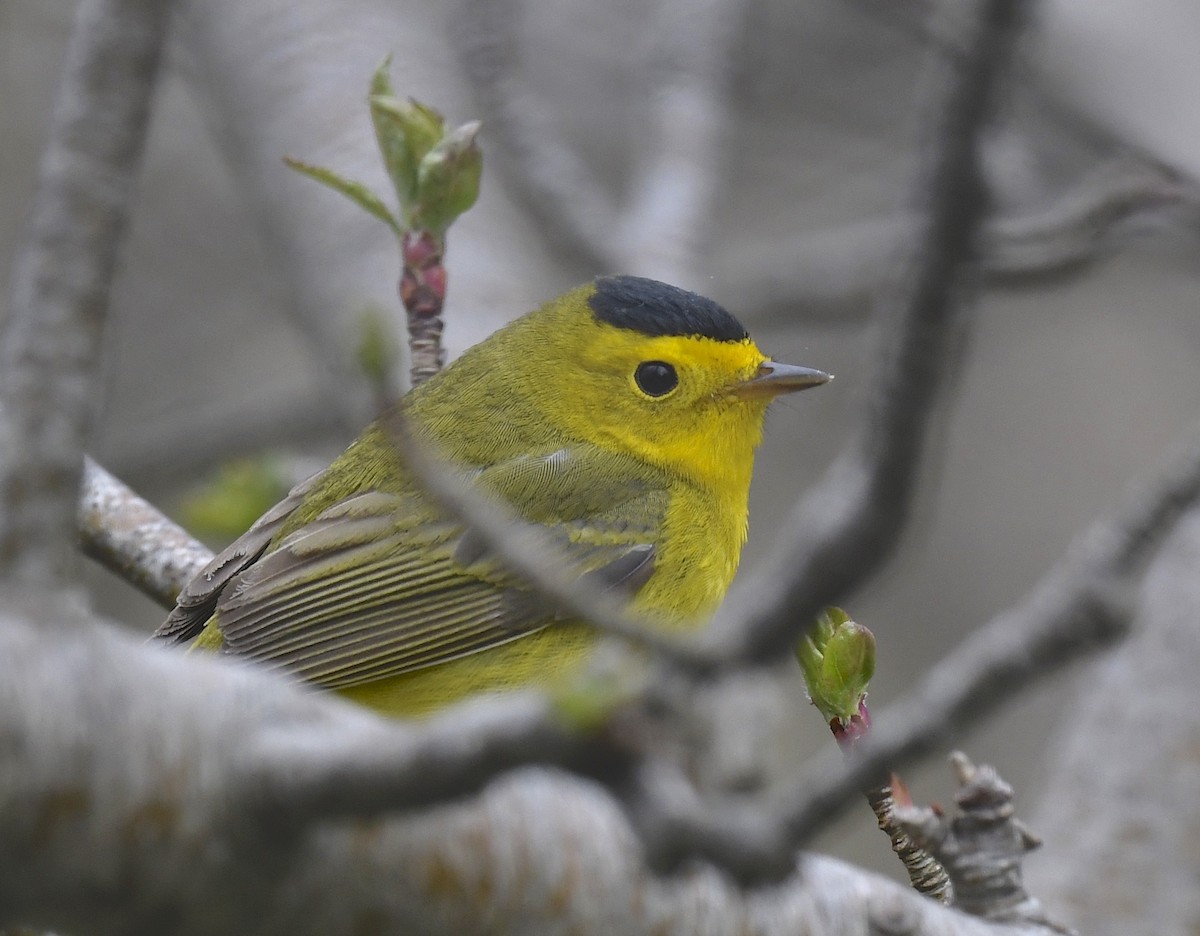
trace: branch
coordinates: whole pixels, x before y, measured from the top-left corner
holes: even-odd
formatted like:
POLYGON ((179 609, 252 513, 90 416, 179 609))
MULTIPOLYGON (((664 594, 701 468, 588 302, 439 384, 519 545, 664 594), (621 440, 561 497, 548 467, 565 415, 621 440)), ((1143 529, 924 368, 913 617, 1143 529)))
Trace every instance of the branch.
POLYGON ((978 158, 980 134, 993 110, 1000 79, 1022 25, 1028 0, 986 0, 977 24, 972 53, 950 90, 932 168, 928 227, 920 243, 908 283, 889 292, 882 317, 889 327, 864 431, 803 502, 786 527, 779 557, 732 595, 710 633, 732 655, 756 661, 780 656, 790 649, 822 606, 835 603, 880 566, 895 544, 906 517, 933 404, 955 357, 962 323, 958 314, 968 269, 976 257, 978 232, 989 201, 978 158))
MULTIPOLYGON (((1172 222, 1179 233, 1194 230, 1200 206, 1200 191, 1159 166, 1124 161, 1097 172, 1038 211, 1021 210, 986 220, 980 230, 979 274, 991 283, 1064 271, 1088 262, 1119 243, 1122 230, 1142 220, 1172 222)), ((921 218, 905 213, 857 221, 800 235, 775 244, 739 251, 731 245, 732 290, 752 308, 789 309, 802 308, 805 321, 826 321, 844 324, 861 320, 871 308, 861 298, 881 288, 881 280, 899 253, 921 233, 921 218)))
POLYGON ((778 866, 780 846, 796 847, 840 816, 857 798, 860 787, 878 782, 890 770, 900 770, 957 737, 1032 684, 1088 653, 1119 641, 1129 633, 1138 582, 1146 564, 1182 515, 1200 499, 1200 431, 1175 450, 1156 481, 1137 485, 1112 517, 1097 523, 1074 542, 1065 557, 1020 604, 998 615, 963 645, 940 661, 912 693, 873 716, 871 735, 857 746, 853 758, 824 757, 799 777, 776 809, 748 824, 730 807, 709 802, 686 817, 674 831, 686 840, 676 853, 704 857, 719 864, 752 856, 767 875, 778 866), (754 829, 769 829, 769 837, 758 836, 754 829))
POLYGON ((535 764, 560 766, 585 775, 619 776, 627 759, 600 738, 572 729, 545 698, 537 695, 514 695, 499 699, 478 700, 424 724, 380 722, 349 733, 341 722, 317 726, 307 723, 283 727, 263 736, 254 768, 230 789, 234 799, 245 798, 244 807, 251 821, 286 830, 306 828, 333 819, 370 818, 455 802, 480 791, 491 781, 514 768, 535 764))
POLYGON ((489 786, 479 799, 415 816, 339 822, 317 821, 381 790, 388 767, 419 804, 435 783, 461 782, 460 792, 483 783, 472 723, 494 736, 498 720, 537 721, 537 707, 527 702, 459 713, 423 728, 406 727, 263 673, 220 660, 159 651, 99 626, 66 631, 16 619, 9 604, 0 617, 0 822, 0 927, 18 922, 86 935, 152 929, 163 936, 242 932, 321 936, 369 925, 382 932, 520 932, 529 936, 562 931, 695 933, 700 923, 711 931, 821 934, 876 931, 903 920, 904 931, 919 936, 1011 933, 947 910, 887 882, 827 860, 810 859, 780 887, 745 894, 712 869, 697 867, 679 879, 655 879, 644 868, 635 839, 615 802, 593 783, 535 770, 489 786), (439 751, 424 779, 419 766, 435 741, 439 751))
POLYGON ((1197 918, 1200 895, 1195 885, 1196 844, 1200 839, 1200 775, 1196 758, 1200 748, 1200 720, 1196 714, 1197 663, 1200 659, 1200 629, 1196 623, 1200 588, 1200 511, 1191 510, 1154 563, 1140 595, 1134 633, 1113 654, 1088 669, 1062 707, 1059 724, 1046 748, 1039 771, 1046 778, 1035 822, 1038 832, 1054 845, 1054 852, 1032 860, 1028 872, 1045 903, 1068 916, 1082 932, 1093 936, 1178 932, 1197 918))
POLYGON ((116 251, 126 224, 129 198, 143 146, 169 5, 163 0, 90 0, 81 6, 68 47, 64 78, 55 103, 48 146, 41 163, 30 234, 14 266, 10 314, 0 344, 0 400, 0 566, 33 583, 53 586, 66 581, 73 562, 75 496, 79 485, 84 440, 95 397, 93 386, 116 251))
POLYGON ((78 534, 82 551, 168 610, 174 608, 177 596, 213 557, 211 551, 90 458, 86 458, 78 508, 78 534))

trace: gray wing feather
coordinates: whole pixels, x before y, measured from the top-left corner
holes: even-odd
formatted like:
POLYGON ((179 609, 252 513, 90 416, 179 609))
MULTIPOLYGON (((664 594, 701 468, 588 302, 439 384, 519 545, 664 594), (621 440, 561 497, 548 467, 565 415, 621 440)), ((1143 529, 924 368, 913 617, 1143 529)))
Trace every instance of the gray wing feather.
POLYGON ((198 636, 216 608, 220 595, 233 578, 260 558, 286 521, 323 474, 318 472, 294 487, 287 496, 263 515, 236 541, 215 556, 177 596, 176 607, 150 638, 172 644, 186 643, 198 636))

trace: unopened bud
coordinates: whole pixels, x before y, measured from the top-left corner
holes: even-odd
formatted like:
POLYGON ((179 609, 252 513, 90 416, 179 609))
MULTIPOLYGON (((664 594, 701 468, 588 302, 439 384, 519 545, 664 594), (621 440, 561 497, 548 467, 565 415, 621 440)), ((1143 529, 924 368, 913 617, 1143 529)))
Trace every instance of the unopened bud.
POLYGON ((876 656, 875 639, 870 630, 852 621, 843 610, 830 607, 821 613, 811 634, 803 639, 796 652, 805 680, 809 696, 827 722, 844 725, 860 714, 860 707, 875 669, 876 656))

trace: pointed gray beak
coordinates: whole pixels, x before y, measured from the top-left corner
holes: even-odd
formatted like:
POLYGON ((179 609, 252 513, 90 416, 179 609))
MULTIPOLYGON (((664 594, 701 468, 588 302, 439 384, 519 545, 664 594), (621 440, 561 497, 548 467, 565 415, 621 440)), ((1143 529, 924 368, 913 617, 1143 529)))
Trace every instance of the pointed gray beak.
POLYGON ((734 388, 733 394, 743 399, 770 398, 784 394, 822 385, 832 380, 833 376, 825 372, 812 368, 770 361, 766 361, 760 367, 756 376, 734 388))

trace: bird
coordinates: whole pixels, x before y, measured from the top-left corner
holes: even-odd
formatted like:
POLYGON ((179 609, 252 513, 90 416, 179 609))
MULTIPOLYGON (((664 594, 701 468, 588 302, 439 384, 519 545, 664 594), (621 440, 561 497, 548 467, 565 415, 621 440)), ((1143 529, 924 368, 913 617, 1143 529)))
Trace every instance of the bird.
MULTIPOLYGON (((768 403, 783 394, 818 386, 832 378, 821 370, 773 361, 760 350, 741 323, 716 301, 665 283, 629 275, 610 275, 575 288, 498 330, 398 401, 413 443, 427 445, 474 488, 505 502, 521 520, 542 529, 575 574, 599 584, 665 628, 683 631, 711 617, 732 582, 747 535, 749 487, 768 403)), ((334 692, 386 715, 419 719, 480 693, 556 684, 578 671, 599 640, 587 623, 564 619, 473 537, 469 524, 449 515, 423 491, 401 458, 386 410, 329 467, 300 484, 209 563, 179 594, 175 608, 153 636, 157 641, 238 656, 334 692)))

